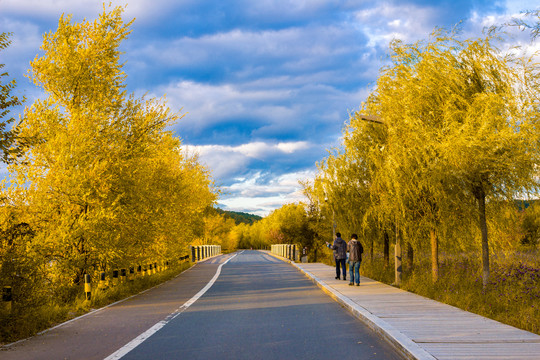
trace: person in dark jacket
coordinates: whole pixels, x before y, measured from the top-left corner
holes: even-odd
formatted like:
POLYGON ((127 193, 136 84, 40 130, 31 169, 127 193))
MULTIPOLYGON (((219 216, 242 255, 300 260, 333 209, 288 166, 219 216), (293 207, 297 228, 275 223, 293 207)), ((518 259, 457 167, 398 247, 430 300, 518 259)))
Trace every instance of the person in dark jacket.
POLYGON ((326 244, 329 248, 333 250, 336 266, 336 279, 340 279, 340 266, 343 273, 343 280, 346 280, 346 266, 347 248, 347 244, 341 237, 341 233, 336 233, 336 238, 331 246, 327 241, 326 244))
POLYGON ((361 257, 363 250, 362 244, 357 240, 357 234, 352 234, 351 239, 347 245, 347 250, 349 253, 349 269, 350 281, 349 285, 353 286, 355 282, 358 287, 360 284, 360 279, 359 270, 362 258, 361 257))

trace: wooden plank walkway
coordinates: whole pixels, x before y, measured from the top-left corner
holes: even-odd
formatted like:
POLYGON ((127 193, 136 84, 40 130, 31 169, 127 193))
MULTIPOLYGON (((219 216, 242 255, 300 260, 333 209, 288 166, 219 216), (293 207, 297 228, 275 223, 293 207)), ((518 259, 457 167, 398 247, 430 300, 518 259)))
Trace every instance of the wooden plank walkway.
POLYGON ((408 358, 417 359, 461 360, 466 359, 528 359, 540 360, 540 336, 442 303, 386 285, 365 277, 361 277, 361 286, 348 286, 349 281, 336 280, 334 267, 318 263, 292 263, 330 295, 340 302, 380 334, 396 345, 408 358))

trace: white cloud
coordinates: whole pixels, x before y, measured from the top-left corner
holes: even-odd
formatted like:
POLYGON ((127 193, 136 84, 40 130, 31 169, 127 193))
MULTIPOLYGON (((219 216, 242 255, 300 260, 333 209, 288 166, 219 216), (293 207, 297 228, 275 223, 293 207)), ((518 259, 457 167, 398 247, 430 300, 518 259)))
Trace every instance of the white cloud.
POLYGON ((10 37, 11 44, 1 52, 1 62, 6 64, 6 69, 9 73, 11 77, 17 77, 20 83, 23 75, 26 74, 30 66, 30 62, 37 55, 42 42, 42 36, 38 26, 30 22, 25 21, 21 21, 0 17, 0 29, 6 32, 13 33, 10 37))
POLYGON ((262 216, 266 216, 272 211, 280 207, 285 204, 291 203, 306 202, 307 200, 303 194, 299 181, 304 179, 313 178, 315 174, 315 170, 305 170, 307 171, 294 172, 282 175, 267 182, 263 180, 264 176, 260 173, 255 174, 248 178, 242 178, 236 183, 228 187, 224 188, 225 196, 219 200, 220 204, 225 205, 225 210, 248 212, 262 216))
POLYGON ((198 83, 190 81, 181 81, 174 84, 159 88, 159 92, 167 94, 168 101, 175 110, 181 109, 189 114, 183 127, 200 128, 204 126, 216 125, 225 119, 229 119, 234 117, 268 119, 280 114, 285 117, 294 115, 287 109, 277 104, 290 96, 291 90, 287 89, 245 90, 232 84, 214 85, 198 83))
POLYGON ((8 168, 6 164, 2 162, 0 162, 0 179, 4 179, 8 177, 9 173, 8 168))
POLYGON ((433 18, 437 16, 435 7, 422 7, 411 4, 401 5, 395 5, 388 3, 377 2, 378 5, 356 12, 354 17, 357 22, 353 25, 365 34, 369 39, 368 46, 386 48, 391 40, 398 39, 408 42, 414 41, 420 38, 424 38, 431 33, 435 24, 433 24, 433 18))
POLYGON ((213 69, 218 66, 227 72, 227 76, 233 76, 242 82, 254 77, 280 76, 284 74, 298 75, 335 69, 342 66, 344 60, 357 57, 361 50, 361 43, 358 38, 358 33, 352 28, 340 25, 324 26, 290 27, 283 29, 251 30, 233 28, 226 31, 201 35, 187 36, 182 32, 172 39, 149 39, 144 44, 140 44, 132 49, 136 57, 150 65, 174 69, 182 68, 213 69))
MULTIPOLYGON (((477 12, 472 13, 466 24, 466 31, 462 36, 466 38, 481 37, 482 31, 493 26, 501 26, 504 24, 510 24, 515 19, 524 18, 520 11, 527 9, 531 9, 531 7, 523 7, 515 6, 513 1, 507 2, 508 12, 504 14, 481 14, 477 12)), ((502 42, 496 45, 502 52, 509 52, 515 55, 520 55, 525 54, 538 58, 538 52, 540 49, 539 41, 531 42, 531 35, 530 31, 520 31, 523 29, 513 26, 506 26, 504 29, 504 36, 502 42)), ((526 19, 526 21, 531 21, 531 19, 526 19)))
POLYGON ((507 12, 507 13, 516 14, 520 13, 521 11, 538 9, 540 8, 539 4, 537 0, 507 0, 505 1, 505 5, 507 12))
POLYGON ((303 150, 309 148, 310 145, 305 141, 299 141, 295 142, 290 142, 284 143, 286 142, 279 143, 277 144, 277 148, 286 153, 293 153, 299 150, 303 150))
POLYGON ((176 111, 182 110, 186 115, 179 123, 177 130, 183 136, 188 133, 199 135, 207 133, 212 134, 212 129, 226 124, 232 130, 235 125, 245 130, 243 138, 236 141, 246 141, 248 137, 263 138, 275 137, 277 133, 303 141, 309 135, 309 131, 324 129, 325 135, 338 134, 343 123, 348 117, 348 110, 358 107, 368 92, 367 88, 357 89, 347 92, 325 85, 309 82, 309 77, 302 79, 288 77, 282 79, 282 83, 276 83, 275 79, 269 78, 267 87, 263 88, 264 79, 240 84, 206 84, 189 81, 180 81, 154 90, 158 95, 166 94, 169 105, 176 111), (307 82, 303 85, 298 83, 307 82))
POLYGON ((267 161, 276 156, 287 154, 292 154, 298 151, 307 150, 315 145, 303 141, 295 142, 282 142, 274 144, 261 142, 256 142, 248 143, 236 146, 214 145, 201 145, 197 146, 191 145, 185 145, 186 150, 191 153, 193 152, 198 153, 200 162, 211 170, 213 177, 219 181, 229 177, 236 177, 241 176, 247 172, 249 168, 249 164, 254 160, 267 161))

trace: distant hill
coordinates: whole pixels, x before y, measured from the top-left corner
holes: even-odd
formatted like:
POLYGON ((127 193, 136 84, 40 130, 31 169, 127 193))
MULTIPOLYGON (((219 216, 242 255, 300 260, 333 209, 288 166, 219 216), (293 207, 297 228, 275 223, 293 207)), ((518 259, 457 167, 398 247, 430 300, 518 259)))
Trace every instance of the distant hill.
POLYGON ((237 225, 241 223, 249 224, 250 225, 257 221, 258 221, 262 219, 260 216, 242 212, 227 211, 217 208, 216 207, 216 211, 220 214, 224 214, 225 216, 233 219, 237 225))

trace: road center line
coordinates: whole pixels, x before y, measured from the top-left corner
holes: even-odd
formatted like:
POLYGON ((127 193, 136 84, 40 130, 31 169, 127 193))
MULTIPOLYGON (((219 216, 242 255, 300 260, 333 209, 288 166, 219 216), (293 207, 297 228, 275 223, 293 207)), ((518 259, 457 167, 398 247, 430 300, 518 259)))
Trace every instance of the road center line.
POLYGON ((105 360, 115 360, 120 359, 166 325, 168 323, 187 309, 209 290, 218 278, 221 272, 221 267, 239 254, 235 254, 228 259, 223 263, 219 265, 215 274, 212 279, 208 282, 204 288, 203 288, 189 300, 172 313, 168 315, 165 319, 160 321, 144 332, 118 350, 104 359, 105 360))

